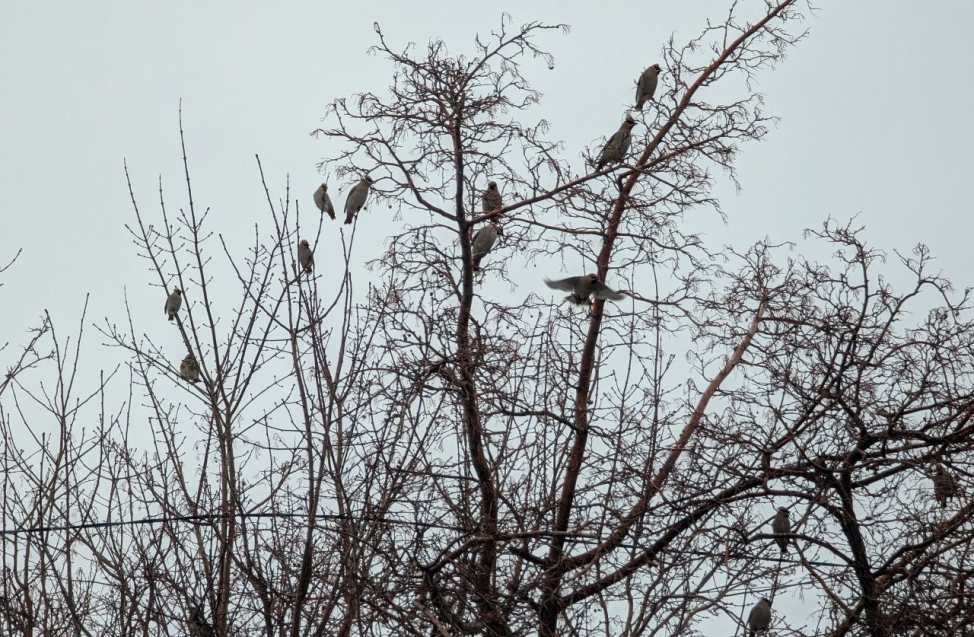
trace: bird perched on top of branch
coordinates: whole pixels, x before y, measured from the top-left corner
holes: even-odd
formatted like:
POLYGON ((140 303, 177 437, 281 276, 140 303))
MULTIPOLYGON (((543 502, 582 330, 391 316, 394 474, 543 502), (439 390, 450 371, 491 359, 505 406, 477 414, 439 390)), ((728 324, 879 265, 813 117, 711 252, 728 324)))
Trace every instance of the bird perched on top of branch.
POLYGON ((771 620, 771 602, 765 598, 761 598, 750 611, 747 622, 749 630, 749 637, 755 637, 757 631, 767 631, 770 626, 771 620))
POLYGON ((946 507, 947 502, 958 495, 959 489, 956 479, 940 464, 936 463, 933 470, 934 496, 941 508, 946 507))
POLYGON ((327 184, 322 183, 313 195, 314 202, 317 208, 323 213, 327 214, 332 220, 336 219, 335 209, 327 191, 327 184))
POLYGON ((626 118, 618 130, 611 136, 602 150, 597 165, 597 169, 601 170, 605 165, 623 162, 631 144, 631 130, 636 125, 636 121, 629 115, 627 114, 626 118))
POLYGON ((661 68, 659 64, 653 64, 644 70, 638 79, 636 93, 636 108, 641 111, 645 102, 653 99, 658 83, 658 79, 661 68))
POLYGON ((472 263, 474 272, 479 272, 482 258, 488 254, 494 245, 499 234, 503 234, 501 227, 496 221, 492 220, 480 228, 474 235, 471 241, 472 263))
POLYGON ((314 265, 313 252, 308 241, 306 240, 300 240, 298 247, 298 259, 300 266, 304 272, 309 274, 313 272, 314 265))
POLYGON ((344 224, 351 224, 355 216, 363 207, 370 191, 370 186, 374 181, 367 175, 362 179, 350 190, 345 203, 345 212, 346 216, 344 224))
POLYGON ((195 383, 199 381, 200 373, 199 367, 193 354, 188 354, 182 361, 180 365, 180 374, 183 378, 192 383, 195 383))
POLYGON ((503 207, 502 197, 498 189, 498 184, 494 181, 490 181, 487 188, 484 192, 482 197, 483 205, 483 212, 491 212, 499 209, 503 207))
POLYGON ((775 540, 779 547, 782 553, 788 554, 788 545, 791 539, 781 536, 791 534, 791 523, 789 517, 789 512, 787 508, 783 507, 779 507, 776 514, 773 519, 771 524, 773 533, 777 536, 775 540))
POLYGON ((170 322, 174 321, 177 313, 181 307, 182 299, 182 292, 178 287, 174 287, 173 292, 169 295, 165 304, 164 310, 170 322))

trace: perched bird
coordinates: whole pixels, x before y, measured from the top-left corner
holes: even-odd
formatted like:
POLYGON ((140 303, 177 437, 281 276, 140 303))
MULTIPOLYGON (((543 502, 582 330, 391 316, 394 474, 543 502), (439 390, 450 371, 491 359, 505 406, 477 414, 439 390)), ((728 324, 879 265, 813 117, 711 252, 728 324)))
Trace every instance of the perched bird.
POLYGON ((174 288, 172 293, 168 297, 165 305, 164 310, 170 322, 174 321, 175 317, 181 306, 182 300, 182 291, 178 288, 174 288))
POLYGON ((788 554, 788 545, 791 539, 779 536, 791 533, 791 523, 789 517, 789 512, 787 508, 783 507, 779 507, 776 514, 773 519, 771 524, 773 533, 777 536, 775 540, 780 548, 782 553, 788 554))
POLYGON ((545 278, 545 283, 549 288, 572 292, 564 299, 575 305, 590 305, 589 296, 599 299, 618 300, 625 298, 624 294, 613 290, 600 281, 595 273, 583 276, 574 277, 553 281, 545 278))
MULTIPOLYGON (((474 235, 471 242, 472 262, 474 272, 479 272, 482 258, 488 254, 494 245, 499 234, 502 233, 501 227, 496 221, 492 220, 489 223, 481 227, 474 235)), ((485 195, 485 207, 486 205, 486 193, 485 195)))
POLYGON ((180 373, 183 378, 192 383, 195 383, 199 381, 200 372, 195 358, 192 354, 188 354, 182 361, 180 365, 180 373))
POLYGON ((933 474, 934 490, 934 497, 943 509, 949 500, 959 495, 959 488, 955 478, 939 463, 934 466, 933 474))
POLYGON ((637 122, 631 116, 627 114, 626 118, 618 130, 611 136, 602 150, 597 165, 597 169, 600 170, 606 165, 612 163, 619 163, 624 160, 631 144, 631 131, 637 122))
POLYGON ((771 622, 771 606, 770 601, 765 598, 761 598, 750 611, 747 622, 749 630, 749 637, 755 637, 757 631, 767 631, 771 622))
POLYGON ((313 197, 316 207, 323 213, 327 213, 332 220, 336 220, 335 210, 333 204, 327 191, 327 184, 322 183, 315 192, 313 197))
POLYGON ((658 78, 661 68, 659 64, 654 64, 644 70, 637 82, 636 97, 636 108, 641 111, 645 102, 653 99, 658 83, 658 78))
POLYGON ((373 181, 369 176, 365 176, 352 188, 347 197, 345 204, 345 213, 346 215, 345 224, 351 224, 356 213, 358 213, 364 205, 368 196, 373 181))
POLYGON ((495 181, 490 181, 487 188, 484 192, 482 197, 483 203, 483 212, 490 212, 499 209, 503 207, 502 198, 495 181))
POLYGON ((216 632, 206 619, 205 615, 200 607, 196 607, 187 623, 190 637, 216 637, 216 632))
POLYGON ((301 268, 308 274, 312 273, 314 264, 313 253, 309 243, 307 240, 300 240, 298 247, 298 260, 301 268))

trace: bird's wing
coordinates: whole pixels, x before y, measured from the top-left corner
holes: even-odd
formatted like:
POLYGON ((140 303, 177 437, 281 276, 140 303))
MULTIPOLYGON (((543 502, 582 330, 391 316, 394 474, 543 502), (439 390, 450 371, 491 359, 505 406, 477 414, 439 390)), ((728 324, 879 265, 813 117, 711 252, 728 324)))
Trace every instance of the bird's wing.
POLYGON ((356 183, 349 192, 346 199, 345 206, 345 210, 354 209, 358 205, 359 193, 361 189, 361 183, 356 183))
POLYGON ((658 73, 650 78, 647 84, 646 89, 646 93, 649 98, 652 98, 655 94, 658 83, 658 73))
POLYGON ((631 145, 631 132, 627 131, 621 135, 622 136, 617 146, 621 155, 625 156, 628 152, 631 145))
POLYGON ((579 277, 570 277, 565 279, 553 280, 545 279, 545 283, 549 288, 563 291, 574 292, 576 284, 578 283, 579 277))
POLYGON ((596 281, 594 284, 594 295, 598 298, 613 300, 620 300, 624 299, 626 295, 620 292, 613 290, 600 281, 596 281))
POLYGON ((367 183, 363 188, 362 184, 358 184, 352 190, 346 203, 346 210, 348 210, 350 205, 354 212, 358 212, 363 208, 368 196, 368 187, 367 183))
POLYGON ((751 608, 751 609, 748 616, 747 622, 750 628, 751 624, 752 625, 754 618, 755 612, 759 609, 757 608, 759 607, 755 606, 751 608))
POLYGON ((491 249, 496 241, 498 230, 493 226, 488 224, 477 231, 472 242, 472 246, 475 253, 488 253, 491 249))

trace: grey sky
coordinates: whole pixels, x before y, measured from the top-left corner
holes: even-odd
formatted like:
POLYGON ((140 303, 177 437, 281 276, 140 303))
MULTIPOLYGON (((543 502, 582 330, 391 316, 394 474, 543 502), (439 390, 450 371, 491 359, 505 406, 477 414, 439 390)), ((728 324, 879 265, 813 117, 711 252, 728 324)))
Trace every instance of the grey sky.
MULTIPOLYGON (((0 254, 3 261, 23 246, 24 256, 3 279, 0 331, 13 342, 45 307, 64 323, 77 316, 86 292, 92 292, 91 317, 121 317, 123 285, 134 304, 147 303, 160 315, 164 298, 135 254, 122 225, 133 220, 121 168, 127 157, 141 207, 157 206, 157 178, 162 174, 171 210, 184 204, 177 131, 177 101, 181 98, 197 204, 212 207, 214 229, 247 244, 255 222, 267 217, 253 155, 259 152, 275 196, 282 197, 285 175, 290 172, 293 195, 310 211, 310 194, 321 179, 313 166, 326 149, 310 136, 330 99, 362 90, 382 91, 390 66, 365 52, 375 41, 371 23, 378 19, 393 42, 420 42, 442 35, 455 52, 465 51, 475 31, 497 26, 501 10, 512 11, 515 23, 536 20, 571 24, 571 35, 550 35, 542 44, 557 57, 554 72, 540 67, 530 76, 545 97, 539 112, 553 123, 551 137, 565 140, 569 156, 617 127, 638 72, 656 58, 662 42, 673 32, 680 43, 696 33, 707 16, 719 19, 726 2, 593 3, 589 2, 521 2, 510 4, 435 2, 299 3, 6 3, 0 31, 0 114, 0 187, 4 194, 0 254)), ((824 2, 807 25, 812 33, 775 72, 759 77, 767 112, 783 118, 766 143, 744 147, 739 166, 743 193, 724 196, 729 225, 709 225, 712 241, 742 245, 756 238, 797 239, 801 228, 816 225, 829 214, 843 219, 858 212, 874 245, 907 250, 916 240, 929 244, 959 288, 974 282, 967 270, 968 205, 962 200, 974 145, 974 72, 970 66, 974 4, 960 0, 934 3, 876 1, 824 2)), ((330 180, 333 199, 340 205, 348 184, 330 180)))

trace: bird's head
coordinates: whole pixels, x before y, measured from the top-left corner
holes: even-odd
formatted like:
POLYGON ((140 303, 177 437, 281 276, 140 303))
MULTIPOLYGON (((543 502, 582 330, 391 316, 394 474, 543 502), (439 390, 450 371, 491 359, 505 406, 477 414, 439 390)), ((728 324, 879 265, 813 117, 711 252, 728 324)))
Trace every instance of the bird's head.
POLYGON ((488 190, 496 191, 498 187, 497 183, 494 181, 490 181, 488 184, 488 190))
POLYGON ((776 510, 780 513, 786 516, 790 515, 789 514, 789 510, 785 507, 780 507, 776 510))
POLYGON ((627 127, 631 128, 635 126, 637 122, 636 121, 631 115, 627 114, 626 117, 625 122, 624 122, 627 127))
POLYGON ((308 248, 306 247, 310 247, 308 240, 301 240, 299 243, 299 245, 308 248))
POLYGON ((370 185, 374 183, 374 180, 368 175, 367 174, 364 178, 365 181, 370 185))
POLYGON ((769 606, 771 606, 771 604, 770 600, 767 599, 762 597, 760 601, 763 602, 769 606))
POLYGON ((327 192, 328 187, 326 183, 322 183, 319 188, 323 191, 321 192, 327 192))
POLYGON ((173 291, 177 296, 181 296, 182 292, 182 291, 180 288, 176 287, 174 287, 173 291))
POLYGON ((650 67, 652 68, 658 73, 662 72, 661 71, 661 68, 659 64, 654 64, 650 67))

